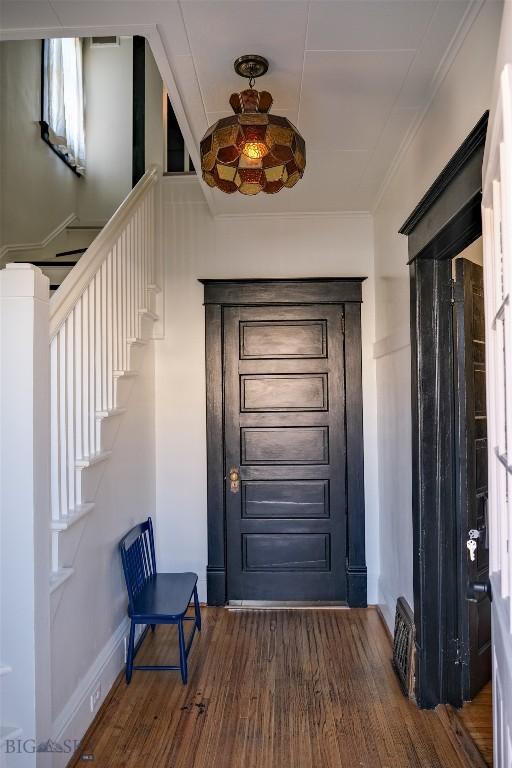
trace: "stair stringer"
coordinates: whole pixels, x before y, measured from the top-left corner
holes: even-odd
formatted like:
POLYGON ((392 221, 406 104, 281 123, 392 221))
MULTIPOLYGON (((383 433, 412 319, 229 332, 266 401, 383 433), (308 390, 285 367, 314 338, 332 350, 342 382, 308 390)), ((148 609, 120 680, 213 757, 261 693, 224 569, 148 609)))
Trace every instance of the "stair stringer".
MULTIPOLYGON (((51 546, 52 572, 50 582, 52 621, 56 614, 66 585, 75 572, 74 565, 89 517, 94 513, 96 496, 101 485, 104 472, 115 447, 122 419, 129 408, 133 386, 143 364, 146 351, 149 345, 153 343, 154 331, 160 316, 152 309, 143 308, 139 311, 140 321, 137 337, 128 341, 128 364, 125 369, 112 372, 112 382, 114 393, 114 408, 109 411, 96 411, 96 417, 100 450, 89 459, 78 460, 75 466, 78 494, 81 500, 80 505, 51 523, 51 546)), ((153 308, 154 301, 151 296, 146 303, 153 308)), ((153 290, 153 298, 159 291, 153 290)))

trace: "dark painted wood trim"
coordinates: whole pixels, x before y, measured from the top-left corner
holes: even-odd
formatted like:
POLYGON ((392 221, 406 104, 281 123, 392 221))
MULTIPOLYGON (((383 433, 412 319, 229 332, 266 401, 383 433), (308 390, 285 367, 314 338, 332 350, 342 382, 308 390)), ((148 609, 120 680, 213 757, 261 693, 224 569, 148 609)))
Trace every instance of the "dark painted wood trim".
POLYGON ((474 155, 477 150, 485 145, 489 114, 487 110, 455 153, 409 216, 399 230, 400 234, 410 235, 427 213, 434 203, 443 193, 454 179, 466 166, 469 159, 474 155))
POLYGON ((351 607, 361 607, 367 605, 367 571, 365 559, 365 517, 363 427, 361 314, 360 304, 347 302, 344 313, 344 320, 346 415, 346 451, 347 459, 346 466, 347 488, 347 562, 346 566, 348 603, 351 607))
POLYGON ((481 214, 481 207, 482 193, 478 188, 474 193, 451 220, 429 240, 426 246, 417 255, 410 257, 409 264, 416 259, 450 259, 457 255, 482 234, 481 214))
POLYGON ((431 708, 440 703, 462 705, 461 622, 463 594, 458 563, 460 531, 455 511, 455 429, 452 290, 451 259, 481 235, 481 169, 488 114, 486 113, 402 227, 401 232, 408 235, 410 274, 411 342, 413 569, 416 640, 416 696, 419 706, 431 708))
POLYGON ((345 386, 348 418, 346 423, 347 443, 347 486, 347 548, 346 567, 349 605, 354 607, 367 605, 367 574, 365 555, 364 455, 363 448, 362 379, 361 321, 362 283, 366 278, 323 278, 306 280, 199 280, 204 286, 205 302, 206 370, 206 417, 208 468, 207 483, 208 554, 207 575, 207 600, 209 605, 224 605, 227 599, 225 493, 225 469, 222 449, 224 432, 224 402, 222 321, 224 307, 241 305, 328 304, 344 304, 345 386))
POLYGON ((222 324, 222 309, 220 305, 207 305, 205 309, 206 359, 206 419, 208 464, 207 477, 208 560, 207 569, 207 600, 209 605, 224 605, 226 601, 225 505, 224 500, 225 485, 223 481, 225 472, 222 448, 224 431, 223 416, 222 324))
POLYGON ((135 186, 145 173, 145 51, 146 39, 141 36, 133 36, 133 94, 132 117, 132 186, 135 186))
POLYGON ((204 304, 241 305, 303 304, 312 303, 336 304, 362 301, 362 283, 366 278, 361 276, 352 278, 335 278, 283 280, 199 280, 205 286, 204 293, 204 304), (275 287, 279 285, 279 297, 276 298, 275 287))

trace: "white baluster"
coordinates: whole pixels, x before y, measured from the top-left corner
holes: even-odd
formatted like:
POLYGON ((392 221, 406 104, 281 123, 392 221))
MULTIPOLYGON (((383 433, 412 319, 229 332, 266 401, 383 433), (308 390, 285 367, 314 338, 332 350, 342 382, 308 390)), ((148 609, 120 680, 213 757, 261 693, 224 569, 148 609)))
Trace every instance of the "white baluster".
POLYGON ((95 274, 95 305, 96 309, 95 314, 95 361, 94 365, 95 373, 95 409, 92 415, 95 427, 95 454, 99 451, 100 447, 99 436, 99 426, 96 417, 96 412, 102 409, 102 307, 101 284, 101 270, 95 274))
POLYGON ((148 199, 149 209, 149 231, 150 229, 148 240, 150 256, 149 283, 152 287, 156 284, 155 267, 155 256, 154 233, 154 228, 155 224, 154 219, 154 188, 150 192, 148 199))
POLYGON ((108 410, 108 382, 107 378, 108 372, 108 350, 110 343, 110 337, 108 333, 107 318, 107 261, 105 260, 102 265, 99 274, 101 290, 101 389, 101 401, 100 410, 104 411, 108 410))
POLYGON ((119 265, 120 281, 121 326, 120 328, 121 342, 121 361, 120 370, 126 370, 126 341, 128 330, 127 321, 128 288, 126 262, 127 250, 127 233, 125 228, 120 239, 119 265))
POLYGON ((107 409, 110 410, 113 408, 113 354, 114 346, 113 323, 113 283, 112 278, 113 256, 113 249, 106 260, 106 305, 107 315, 107 364, 106 368, 107 398, 107 409))
POLYGON ((147 197, 142 202, 142 308, 146 310, 147 306, 147 244, 148 227, 147 204, 147 197))
POLYGON ((89 456, 93 456, 96 451, 96 420, 95 416, 96 406, 96 366, 97 362, 96 357, 96 282, 94 278, 89 286, 89 338, 90 342, 89 351, 89 445, 90 449, 89 456))
POLYGON ((90 357, 90 335, 89 312, 89 288, 87 288, 82 296, 82 390, 82 457, 87 457, 90 453, 89 403, 90 399, 89 391, 90 381, 89 363, 90 357))
MULTIPOLYGON (((90 254, 90 263, 95 265, 87 278, 77 270, 77 284, 71 288, 73 303, 68 295, 61 294, 51 321, 53 325, 50 347, 51 391, 51 502, 53 521, 61 520, 79 505, 89 500, 82 498, 82 472, 76 466, 84 466, 84 459, 93 458, 102 450, 100 423, 96 412, 107 412, 117 407, 114 371, 127 371, 132 363, 128 341, 140 338, 142 331, 142 309, 152 309, 152 293, 147 289, 155 283, 155 184, 157 175, 149 174, 134 200, 126 204, 122 216, 117 212, 112 219, 113 233, 108 235, 109 222, 97 240, 105 249, 104 256, 95 241, 84 258, 90 254)), ((52 566, 55 571, 59 566, 58 541, 59 533, 56 528, 52 535, 52 566)))
POLYGON ((60 440, 59 417, 59 397, 60 389, 59 366, 59 352, 58 335, 51 340, 50 351, 51 393, 51 455, 50 459, 51 467, 51 497, 52 519, 57 520, 60 516, 60 440))
POLYGON ((135 300, 135 338, 140 338, 141 332, 140 315, 139 310, 141 307, 141 277, 140 272, 141 254, 142 250, 141 245, 141 227, 140 206, 135 212, 135 232, 136 238, 135 261, 135 281, 136 285, 135 300))
POLYGON ((74 408, 75 376, 74 333, 75 309, 69 316, 66 322, 66 390, 65 394, 67 410, 67 453, 68 475, 68 500, 66 512, 68 513, 75 505, 76 458, 75 445, 75 419, 74 408))

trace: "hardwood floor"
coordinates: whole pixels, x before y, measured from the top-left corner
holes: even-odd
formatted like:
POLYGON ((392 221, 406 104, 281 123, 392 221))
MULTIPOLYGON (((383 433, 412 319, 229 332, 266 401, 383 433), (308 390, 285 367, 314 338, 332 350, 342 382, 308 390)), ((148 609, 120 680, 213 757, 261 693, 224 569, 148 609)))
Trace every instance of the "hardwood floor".
MULTIPOLYGON (((94 766, 107 768, 464 768, 436 712, 420 711, 403 696, 390 664, 391 646, 381 621, 375 609, 266 611, 237 612, 206 607, 203 611, 203 632, 195 639, 190 658, 189 686, 183 686, 177 672, 135 672, 130 687, 122 679, 85 738, 82 752, 94 755, 94 766)), ((158 664, 177 656, 177 643, 174 627, 157 627, 156 635, 147 637, 139 655, 158 664)))
POLYGON ((488 766, 492 766, 493 762, 493 738, 492 715, 492 684, 490 681, 472 701, 467 703, 458 713, 459 717, 470 735, 488 766))

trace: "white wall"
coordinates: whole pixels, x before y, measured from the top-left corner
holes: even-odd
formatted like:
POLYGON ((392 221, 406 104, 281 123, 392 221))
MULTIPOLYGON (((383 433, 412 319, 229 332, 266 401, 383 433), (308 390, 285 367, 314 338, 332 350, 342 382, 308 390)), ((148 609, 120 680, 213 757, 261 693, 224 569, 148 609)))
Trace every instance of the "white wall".
POLYGON ((371 217, 364 215, 292 215, 212 218, 195 179, 166 177, 164 181, 166 335, 156 348, 156 406, 158 547, 161 566, 167 569, 193 569, 199 574, 202 600, 206 598, 205 583, 207 553, 204 329, 203 287, 197 278, 264 278, 342 276, 369 276, 363 285, 363 305, 362 309, 366 516, 367 534, 368 600, 375 603, 379 565, 376 454, 375 366, 372 354, 374 327, 373 235, 371 217))
MULTIPOLYGON (((0 246, 7 244, 37 244, 49 236, 53 230, 74 213, 85 223, 106 222, 131 189, 132 157, 132 38, 123 37, 119 47, 91 47, 89 37, 84 40, 85 125, 86 141, 86 177, 78 178, 40 138, 41 40, 0 42, 0 155, 2 171, 0 179, 0 246)), ((152 136, 158 140, 158 121, 152 118, 152 136)), ((161 117, 161 104, 157 114, 161 117)))
POLYGON ((121 384, 127 388, 122 405, 127 409, 124 415, 110 419, 108 427, 112 444, 112 454, 109 460, 87 470, 89 487, 98 488, 87 495, 96 505, 93 511, 61 536, 63 544, 63 564, 75 568, 75 574, 58 590, 52 594, 52 717, 54 724, 54 739, 81 738, 92 717, 89 704, 90 694, 101 683, 101 698, 105 696, 124 662, 124 635, 126 631, 127 596, 117 544, 124 533, 135 524, 155 512, 154 344, 150 341, 144 349, 138 376, 121 384))
MULTIPOLYGON (((130 191, 132 186, 133 41, 131 37, 121 37, 119 46, 91 47, 89 37, 84 42, 84 75, 86 102, 86 180, 80 186, 78 198, 78 212, 81 221, 87 223, 106 222, 130 191)), ((145 92, 146 100, 145 153, 146 169, 154 164, 163 166, 163 129, 162 80, 150 48, 146 42, 145 59, 145 92)))
POLYGON ((407 239, 397 234, 401 225, 447 162, 490 104, 502 4, 491 0, 483 6, 400 163, 375 212, 376 345, 377 367, 380 523, 381 601, 386 618, 391 627, 397 597, 403 594, 412 605, 413 597, 412 571, 411 458, 411 416, 409 318, 409 276, 407 263, 407 239))
POLYGON ((70 215, 76 212, 77 201, 76 196, 81 180, 76 177, 41 139, 39 122, 41 115, 41 40, 0 42, 0 245, 40 242, 70 215))
POLYGON ((120 46, 107 46, 91 47, 89 37, 84 40, 85 127, 86 143, 86 177, 80 185, 78 197, 78 212, 80 220, 85 223, 106 222, 131 189, 132 181, 132 119, 133 85, 132 71, 133 51, 132 37, 120 37, 120 46))

